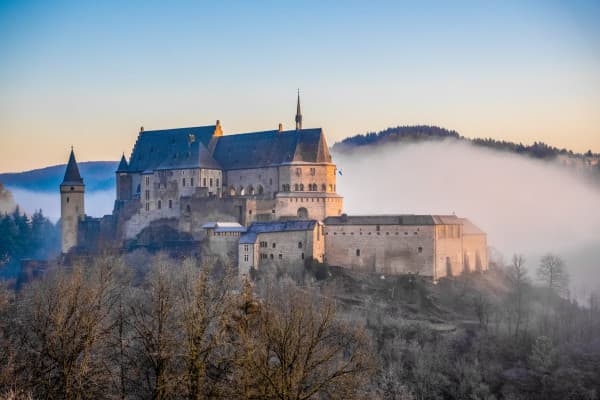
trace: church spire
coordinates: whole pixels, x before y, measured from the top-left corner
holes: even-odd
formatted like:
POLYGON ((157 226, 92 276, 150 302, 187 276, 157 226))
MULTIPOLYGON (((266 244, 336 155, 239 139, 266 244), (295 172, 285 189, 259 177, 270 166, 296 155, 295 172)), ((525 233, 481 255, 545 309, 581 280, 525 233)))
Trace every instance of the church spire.
POLYGON ((301 130, 302 128, 302 118, 300 102, 299 90, 298 88, 297 107, 297 113, 295 117, 296 129, 297 130, 301 130))

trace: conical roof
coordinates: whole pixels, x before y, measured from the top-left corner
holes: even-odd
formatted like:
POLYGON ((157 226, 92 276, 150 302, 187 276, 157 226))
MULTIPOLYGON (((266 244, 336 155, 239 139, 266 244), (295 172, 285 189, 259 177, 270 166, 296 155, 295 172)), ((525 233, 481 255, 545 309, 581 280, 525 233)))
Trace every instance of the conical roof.
POLYGON ((74 153, 72 148, 67 166, 62 185, 83 185, 83 179, 81 178, 77 163, 74 153))
POLYGON ((119 164, 118 168, 116 172, 127 172, 129 169, 129 167, 126 159, 124 155, 125 154, 123 154, 119 164))

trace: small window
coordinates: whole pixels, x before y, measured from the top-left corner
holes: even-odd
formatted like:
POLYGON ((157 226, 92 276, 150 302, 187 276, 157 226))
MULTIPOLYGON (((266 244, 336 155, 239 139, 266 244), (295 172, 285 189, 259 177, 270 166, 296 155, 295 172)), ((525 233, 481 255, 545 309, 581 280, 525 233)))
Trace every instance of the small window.
POLYGON ((301 249, 302 249, 303 245, 302 246, 302 242, 298 242, 298 248, 301 249))
POLYGON ((162 208, 162 204, 161 200, 158 200, 157 204, 157 208, 160 209, 162 208))
POLYGON ((216 187, 219 187, 219 183, 220 183, 218 178, 217 180, 216 178, 216 187))
POLYGON ((273 260, 274 258, 274 256, 271 252, 270 257, 270 259, 273 260))
POLYGON ((360 256, 360 249, 356 249, 356 256, 360 256))
POLYGON ((70 200, 69 197, 66 197, 66 201, 68 204, 70 200))
POLYGON ((278 256, 279 260, 282 260, 283 258, 283 256, 280 252, 278 256))
POLYGON ((422 247, 418 247, 418 253, 422 253, 423 252, 423 248, 422 247))
POLYGON ((203 186, 206 187, 206 178, 203 178, 203 186))
POLYGON ((246 254, 244 256, 244 261, 247 262, 248 262, 249 258, 249 256, 250 255, 246 254))
POLYGON ((274 241, 272 244, 272 248, 276 248, 276 244, 274 241))
POLYGON ((151 204, 147 203, 145 205, 145 210, 148 211, 150 210, 150 205, 151 204))
POLYGON ((186 185, 186 179, 184 178, 182 178, 182 186, 185 187, 186 185))
POLYGON ((186 210, 188 213, 191 212, 191 208, 189 204, 187 205, 186 206, 186 210))
POLYGON ((190 186, 192 186, 193 188, 194 184, 194 178, 192 178, 194 177, 190 178, 190 186))
POLYGON ((168 206, 171 210, 172 206, 172 202, 171 198, 168 202, 168 206))
POLYGON ((301 254, 301 259, 304 260, 305 259, 305 255, 303 251, 301 254))
POLYGON ((209 180, 209 186, 212 187, 213 185, 213 180, 211 177, 209 180))
POLYGON ((244 251, 247 252, 248 252, 249 248, 249 247, 246 243, 244 246, 244 251))

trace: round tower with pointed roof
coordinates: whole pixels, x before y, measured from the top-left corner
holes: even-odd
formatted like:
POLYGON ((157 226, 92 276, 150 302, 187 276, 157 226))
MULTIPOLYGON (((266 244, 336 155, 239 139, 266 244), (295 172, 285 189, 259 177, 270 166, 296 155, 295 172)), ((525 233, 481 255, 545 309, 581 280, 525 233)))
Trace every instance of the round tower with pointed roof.
POLYGON ((61 201, 61 247, 62 253, 67 253, 69 250, 77 245, 78 229, 79 221, 85 216, 84 201, 84 196, 85 186, 81 177, 75 157, 73 149, 72 148, 63 181, 60 185, 61 201))

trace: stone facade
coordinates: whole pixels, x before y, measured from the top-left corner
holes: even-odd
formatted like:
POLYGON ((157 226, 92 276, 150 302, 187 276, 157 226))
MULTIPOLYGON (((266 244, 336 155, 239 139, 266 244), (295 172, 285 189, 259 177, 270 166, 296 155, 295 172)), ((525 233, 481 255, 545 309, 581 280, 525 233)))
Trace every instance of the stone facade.
POLYGON ((247 232, 241 236, 239 243, 239 275, 246 275, 252 268, 257 269, 264 265, 279 265, 283 266, 301 263, 309 259, 313 259, 322 262, 325 254, 325 241, 322 223, 315 220, 306 221, 292 221, 269 223, 257 223, 250 225, 247 232))
POLYGON ((85 217, 84 198, 85 186, 80 175, 73 150, 71 152, 63 181, 60 185, 61 201, 61 249, 62 253, 66 253, 78 244, 78 233, 79 223, 85 217))

